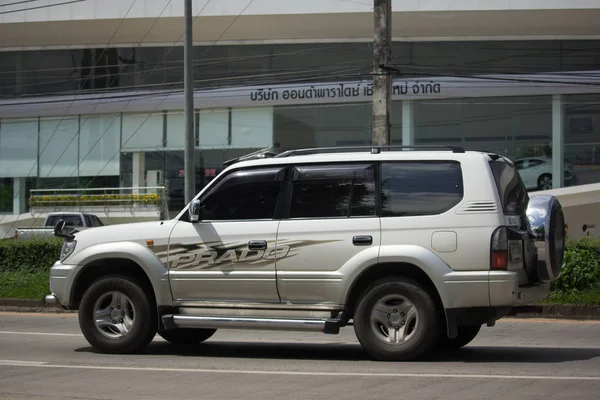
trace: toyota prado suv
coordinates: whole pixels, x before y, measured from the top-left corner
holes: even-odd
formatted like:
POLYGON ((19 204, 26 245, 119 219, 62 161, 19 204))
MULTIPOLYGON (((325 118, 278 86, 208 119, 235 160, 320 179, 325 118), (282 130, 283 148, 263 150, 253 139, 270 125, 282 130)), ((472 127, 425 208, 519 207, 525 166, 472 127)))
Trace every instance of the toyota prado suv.
POLYGON ((491 326, 515 307, 542 299, 561 270, 565 243, 565 225, 562 207, 554 196, 540 195, 529 197, 514 164, 502 155, 466 151, 457 147, 425 148, 417 146, 383 147, 306 149, 275 154, 260 152, 228 162, 224 171, 200 192, 174 220, 101 227, 81 232, 64 230, 64 224, 55 226, 55 234, 65 238, 59 261, 51 269, 50 292, 45 301, 78 311, 80 327, 87 341, 99 351, 109 353, 133 353, 147 345, 157 335, 176 345, 193 345, 209 339, 217 329, 253 329, 307 331, 337 334, 342 327, 352 325, 358 340, 370 357, 379 360, 412 360, 434 351, 460 348, 475 338, 483 324, 491 326))

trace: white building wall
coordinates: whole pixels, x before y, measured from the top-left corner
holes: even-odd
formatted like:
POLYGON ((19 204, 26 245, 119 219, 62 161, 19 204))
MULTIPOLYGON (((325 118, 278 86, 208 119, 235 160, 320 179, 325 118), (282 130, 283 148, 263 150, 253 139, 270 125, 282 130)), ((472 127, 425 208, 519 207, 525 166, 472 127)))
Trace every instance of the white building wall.
MULTIPOLYGON (((0 17, 0 23, 39 22, 74 20, 98 20, 107 19, 134 18, 183 17, 183 1, 173 0, 165 7, 167 0, 92 0, 44 8, 33 8, 55 3, 54 0, 41 0, 31 4, 17 4, 3 7, 0 17), (11 13, 11 11, 22 10, 32 8, 31 10, 11 13)), ((217 1, 193 0, 193 9, 197 12, 203 9, 201 16, 235 16, 244 11, 244 15, 316 14, 347 13, 363 13, 372 11, 372 0, 305 0, 301 1, 287 0, 248 0, 221 0, 217 1)), ((517 10, 570 10, 599 8, 598 0, 412 0, 408 1, 392 1, 393 12, 480 11, 517 10)))

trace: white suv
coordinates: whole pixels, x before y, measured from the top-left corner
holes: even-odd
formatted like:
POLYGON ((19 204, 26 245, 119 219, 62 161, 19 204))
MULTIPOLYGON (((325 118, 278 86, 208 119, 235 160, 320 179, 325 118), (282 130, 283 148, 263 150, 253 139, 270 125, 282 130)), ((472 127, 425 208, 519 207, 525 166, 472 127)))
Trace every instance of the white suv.
POLYGON ((57 302, 68 309, 78 309, 80 326, 89 343, 102 352, 129 354, 147 345, 157 333, 171 343, 192 345, 203 341, 222 328, 315 331, 333 334, 351 324, 363 348, 377 360, 413 360, 435 349, 451 349, 464 346, 475 337, 484 323, 491 326, 514 307, 541 299, 561 269, 565 237, 564 217, 559 202, 553 196, 528 196, 514 164, 499 155, 465 151, 457 147, 431 149, 415 147, 379 147, 294 150, 277 155, 262 153, 235 160, 173 220, 96 228, 90 231, 62 233, 60 223, 56 228, 57 235, 66 237, 60 260, 51 270, 49 302, 57 302))

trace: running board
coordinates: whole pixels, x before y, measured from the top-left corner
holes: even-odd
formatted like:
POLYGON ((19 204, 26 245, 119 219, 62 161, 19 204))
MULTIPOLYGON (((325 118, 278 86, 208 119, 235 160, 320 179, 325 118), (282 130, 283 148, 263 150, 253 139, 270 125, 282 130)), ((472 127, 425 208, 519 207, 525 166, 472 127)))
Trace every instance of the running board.
POLYGON ((170 330, 179 328, 222 329, 244 329, 267 330, 302 331, 306 331, 321 332, 329 334, 338 334, 340 328, 346 325, 348 321, 344 313, 340 313, 336 318, 328 319, 300 319, 278 318, 242 317, 210 316, 176 315, 166 315, 162 316, 163 325, 166 330, 170 330))

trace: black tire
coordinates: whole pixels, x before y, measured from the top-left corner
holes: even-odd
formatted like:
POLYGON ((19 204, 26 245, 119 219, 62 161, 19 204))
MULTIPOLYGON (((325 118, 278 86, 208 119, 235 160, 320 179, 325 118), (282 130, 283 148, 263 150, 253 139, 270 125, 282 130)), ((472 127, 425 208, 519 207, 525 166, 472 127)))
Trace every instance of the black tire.
POLYGON ((160 331, 158 332, 161 337, 172 344, 177 345, 195 345, 205 341, 214 335, 217 329, 173 329, 175 330, 160 331))
POLYGON ((440 334, 440 321, 438 307, 432 296, 417 283, 411 280, 403 278, 387 278, 374 283, 365 291, 360 300, 353 319, 355 332, 358 339, 362 346, 372 358, 382 361, 405 361, 414 360, 426 355, 431 351, 440 334), (409 303, 400 303, 397 310, 393 310, 397 314, 388 314, 386 318, 399 326, 408 325, 403 329, 408 329, 409 333, 406 340, 402 343, 390 343, 383 340, 384 333, 382 329, 389 329, 378 322, 372 325, 371 314, 378 302, 392 296, 398 296, 409 301, 417 312, 417 317, 409 317, 409 313, 400 313, 400 309, 409 303), (413 322, 410 318, 417 318, 412 326, 413 322), (397 321, 400 314, 402 321, 397 321))
POLYGON ((550 179, 550 183, 552 180, 552 175, 547 173, 544 173, 546 174, 542 174, 538 179, 537 184, 539 190, 550 190, 548 189, 544 189, 545 180, 550 179))
MULTIPOLYGON (((144 290, 141 285, 132 278, 121 276, 109 276, 98 280, 89 287, 84 294, 79 309, 79 321, 80 327, 87 341, 97 350, 103 353, 120 354, 127 354, 137 352, 149 344, 155 336, 158 327, 157 314, 152 295, 144 290), (109 337, 112 331, 117 336, 114 326, 99 328, 95 325, 94 310, 100 307, 105 310, 112 304, 104 303, 104 299, 114 299, 115 295, 110 293, 120 293, 126 296, 128 300, 121 300, 129 304, 123 306, 121 313, 130 317, 131 324, 127 332, 119 337, 109 337)), ((108 320, 113 319, 113 314, 104 317, 108 320)), ((114 308, 121 308, 116 306, 110 309, 112 314, 114 308)), ((113 322, 120 322, 115 319, 113 322)))
POLYGON ((446 334, 442 334, 435 346, 436 350, 449 351, 457 350, 465 346, 471 342, 477 335, 480 331, 482 325, 471 325, 467 326, 458 326, 458 336, 452 339, 449 339, 446 334))

